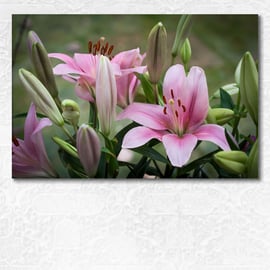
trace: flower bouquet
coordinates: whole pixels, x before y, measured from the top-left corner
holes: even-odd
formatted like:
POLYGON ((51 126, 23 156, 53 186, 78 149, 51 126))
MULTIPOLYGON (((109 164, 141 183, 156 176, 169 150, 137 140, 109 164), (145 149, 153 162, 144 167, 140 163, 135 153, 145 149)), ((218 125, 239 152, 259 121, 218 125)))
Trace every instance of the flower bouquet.
POLYGON ((182 15, 176 27, 172 48, 168 48, 166 27, 160 21, 149 31, 146 53, 141 53, 139 47, 114 54, 114 47, 103 36, 95 42, 88 41, 88 52, 84 53, 79 52, 69 55, 58 52, 49 52, 35 31, 28 32, 28 50, 32 65, 31 72, 22 67, 17 71, 21 84, 31 100, 28 112, 13 117, 25 117, 23 140, 13 134, 12 155, 12 172, 14 178, 42 177, 55 178, 63 177, 57 168, 48 156, 42 133, 43 129, 49 129, 53 125, 61 131, 51 136, 50 147, 57 148, 58 156, 66 172, 65 176, 72 178, 195 178, 258 178, 258 75, 257 66, 250 52, 245 52, 235 69, 235 81, 221 87, 209 97, 206 73, 202 67, 191 66, 192 46, 189 38, 192 15, 182 15), (56 77, 60 77, 68 82, 75 93, 78 99, 68 98, 62 99, 59 94, 60 90, 56 82, 56 77), (255 134, 242 134, 239 125, 242 119, 247 117, 256 128, 255 134), (78 98, 88 104, 88 110, 80 107, 78 98), (82 115, 87 121, 81 122, 82 115))

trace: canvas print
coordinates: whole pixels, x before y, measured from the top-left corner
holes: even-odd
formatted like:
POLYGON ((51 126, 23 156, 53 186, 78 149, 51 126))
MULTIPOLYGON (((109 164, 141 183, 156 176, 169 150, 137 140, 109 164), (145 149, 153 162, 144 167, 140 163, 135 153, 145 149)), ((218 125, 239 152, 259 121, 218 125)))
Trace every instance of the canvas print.
POLYGON ((161 15, 12 15, 12 174, 13 178, 112 178, 166 179, 175 178, 212 178, 259 178, 259 80, 258 15, 193 15, 183 14, 161 15))

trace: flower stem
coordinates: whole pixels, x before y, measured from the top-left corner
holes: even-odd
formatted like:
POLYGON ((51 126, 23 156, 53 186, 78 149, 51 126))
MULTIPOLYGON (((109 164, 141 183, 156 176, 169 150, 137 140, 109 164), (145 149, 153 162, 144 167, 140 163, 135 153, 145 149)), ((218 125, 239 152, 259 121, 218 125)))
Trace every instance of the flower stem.
POLYGON ((62 126, 61 127, 64 132, 72 142, 73 143, 75 144, 75 140, 70 133, 66 128, 64 125, 62 126))

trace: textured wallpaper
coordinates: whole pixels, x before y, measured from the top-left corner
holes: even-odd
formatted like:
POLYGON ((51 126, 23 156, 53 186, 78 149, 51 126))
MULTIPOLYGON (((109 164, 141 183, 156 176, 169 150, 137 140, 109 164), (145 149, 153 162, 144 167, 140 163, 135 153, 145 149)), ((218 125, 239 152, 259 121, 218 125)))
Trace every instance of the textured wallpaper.
POLYGON ((0 66, 1 82, 0 93, 1 115, 0 128, 1 132, 0 149, 0 270, 270 270, 270 210, 269 153, 270 145, 268 133, 270 123, 268 119, 270 104, 269 88, 270 82, 269 72, 270 68, 270 7, 266 0, 260 1, 225 1, 211 0, 189 1, 167 0, 93 1, 50 0, 46 1, 34 0, 0 0, 0 66), (11 14, 36 13, 141 13, 196 13, 200 14, 215 13, 253 13, 260 15, 260 25, 261 139, 261 181, 208 181, 203 183, 198 181, 166 181, 161 182, 145 181, 47 181, 14 181, 11 177, 11 14))

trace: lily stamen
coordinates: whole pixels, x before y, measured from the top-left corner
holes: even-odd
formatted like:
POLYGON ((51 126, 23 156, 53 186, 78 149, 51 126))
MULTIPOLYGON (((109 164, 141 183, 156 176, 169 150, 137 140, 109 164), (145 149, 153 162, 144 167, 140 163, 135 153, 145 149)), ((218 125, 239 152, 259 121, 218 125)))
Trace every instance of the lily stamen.
POLYGON ((19 146, 19 142, 15 136, 13 134, 12 138, 12 142, 13 142, 15 146, 19 146))
POLYGON ((92 41, 89 41, 88 44, 88 51, 91 55, 91 53, 94 55, 98 55, 100 54, 109 57, 111 60, 111 54, 114 48, 114 47, 112 44, 109 48, 109 44, 107 41, 104 46, 102 43, 104 43, 105 39, 104 37, 101 37, 94 45, 92 41))

